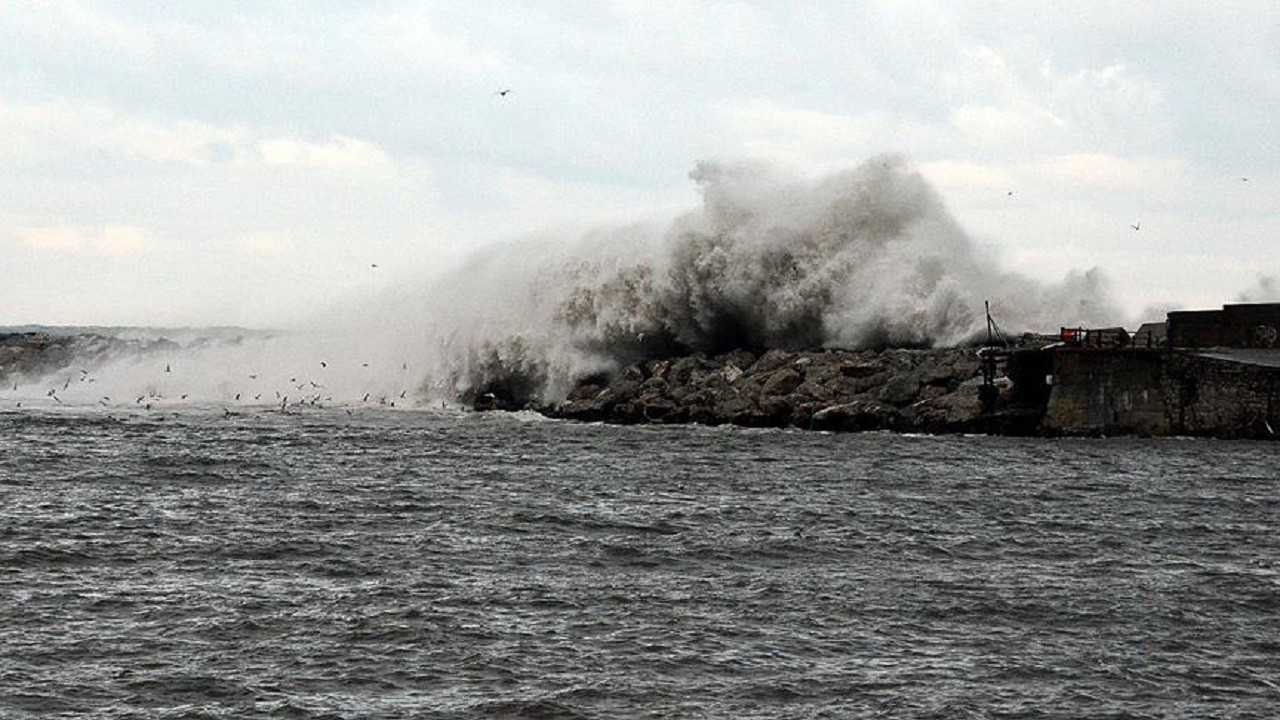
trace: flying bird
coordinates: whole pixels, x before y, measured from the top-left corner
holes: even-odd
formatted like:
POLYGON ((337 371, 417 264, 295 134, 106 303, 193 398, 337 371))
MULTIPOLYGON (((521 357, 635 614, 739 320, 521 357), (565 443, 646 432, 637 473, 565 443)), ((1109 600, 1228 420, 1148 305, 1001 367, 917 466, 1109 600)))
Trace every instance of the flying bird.
POLYGON ((510 93, 511 93, 511 89, 509 88, 502 88, 494 94, 499 96, 504 97, 510 93))
POLYGON ((1130 227, 1135 231, 1141 230, 1140 229, 1140 222, 1135 224, 1131 224, 1130 227))

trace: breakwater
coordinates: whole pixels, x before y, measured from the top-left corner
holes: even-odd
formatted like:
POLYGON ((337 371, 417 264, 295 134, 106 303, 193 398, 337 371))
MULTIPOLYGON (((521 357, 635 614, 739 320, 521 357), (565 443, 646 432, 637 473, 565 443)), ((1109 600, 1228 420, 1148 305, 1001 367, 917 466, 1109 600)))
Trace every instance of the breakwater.
MULTIPOLYGON (((739 350, 716 355, 699 354, 633 363, 614 373, 583 377, 562 401, 549 402, 537 397, 535 386, 501 377, 462 389, 455 399, 476 410, 535 410, 552 418, 620 424, 702 424, 840 431, 877 431, 1062 436, 1198 436, 1228 438, 1280 439, 1280 350, 1251 348, 1094 348, 1036 344, 1037 336, 1025 336, 1023 347, 1002 353, 999 365, 986 368, 978 347, 866 350, 739 350)), ((85 333, 0 333, 0 382, 12 389, 43 376, 58 376, 46 394, 61 403, 58 389, 95 380, 88 369, 125 357, 166 357, 173 349, 200 350, 165 339, 133 339, 85 333)), ((241 403, 240 385, 228 385, 212 398, 232 404, 241 403)), ((440 401, 422 397, 415 404, 440 401)), ((388 400, 405 400, 405 391, 388 400)))
MULTIPOLYGON (((876 351, 811 350, 803 351, 770 350, 759 354, 742 350, 714 356, 698 355, 651 361, 630 365, 613 377, 587 378, 563 402, 536 404, 536 409, 550 417, 617 423, 674 423, 729 424, 753 427, 794 427, 819 430, 853 431, 880 430, 938 432, 978 431, 985 425, 979 400, 980 364, 975 348, 924 349, 895 349, 876 351)), ((467 398, 476 409, 514 409, 514 399, 480 386, 467 398)))

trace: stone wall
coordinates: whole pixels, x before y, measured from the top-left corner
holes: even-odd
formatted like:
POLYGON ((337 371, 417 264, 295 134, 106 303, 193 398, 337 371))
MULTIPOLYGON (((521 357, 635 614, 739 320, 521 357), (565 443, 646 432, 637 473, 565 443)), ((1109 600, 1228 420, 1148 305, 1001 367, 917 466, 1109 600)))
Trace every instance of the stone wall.
POLYGON ((1137 349, 1106 351, 1059 349, 1054 352, 1055 382, 1041 427, 1045 434, 1078 435, 1190 435, 1229 438, 1277 439, 1280 428, 1280 367, 1208 357, 1193 352, 1137 349))
POLYGON ((1183 435, 1193 435, 1229 438, 1251 438, 1270 439, 1280 437, 1280 367, 1245 363, 1184 353, 1174 353, 1169 356, 1164 378, 1165 396, 1169 406, 1172 433, 1183 435))
POLYGON ((1172 433, 1163 384, 1164 352, 1146 349, 1098 350, 1063 348, 1054 351, 1054 368, 1053 387, 1041 428, 1047 434, 1096 435, 1167 435, 1172 433))

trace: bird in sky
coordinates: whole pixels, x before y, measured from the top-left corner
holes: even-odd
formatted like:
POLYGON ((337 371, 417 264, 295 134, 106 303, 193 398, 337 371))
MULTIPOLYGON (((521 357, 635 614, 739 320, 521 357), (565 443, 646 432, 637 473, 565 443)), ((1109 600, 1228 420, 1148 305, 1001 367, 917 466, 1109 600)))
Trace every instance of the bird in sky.
POLYGON ((511 93, 511 89, 509 87, 505 87, 498 90, 495 94, 499 96, 504 97, 510 93, 511 93))
POLYGON ((371 268, 378 268, 378 265, 375 263, 371 263, 371 268))
POLYGON ((1130 227, 1135 231, 1141 230, 1140 229, 1140 222, 1135 224, 1131 224, 1130 227))

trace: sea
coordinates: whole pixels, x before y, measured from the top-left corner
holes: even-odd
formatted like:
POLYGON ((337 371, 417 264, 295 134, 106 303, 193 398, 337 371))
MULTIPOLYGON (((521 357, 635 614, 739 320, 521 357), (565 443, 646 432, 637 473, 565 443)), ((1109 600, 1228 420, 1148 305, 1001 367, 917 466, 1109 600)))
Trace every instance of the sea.
POLYGON ((552 421, 533 414, 389 409, 227 410, 196 405, 171 409, 52 407, 0 410, 0 718, 1274 718, 1280 710, 1280 444, 1193 439, 1065 439, 829 433, 692 426, 625 427, 552 421))

